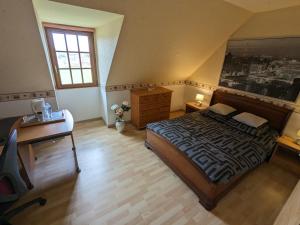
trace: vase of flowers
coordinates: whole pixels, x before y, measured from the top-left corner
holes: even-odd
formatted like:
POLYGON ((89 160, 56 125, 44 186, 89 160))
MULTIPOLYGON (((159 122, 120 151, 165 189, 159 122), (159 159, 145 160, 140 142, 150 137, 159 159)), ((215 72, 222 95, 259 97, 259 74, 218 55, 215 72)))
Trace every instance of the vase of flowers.
POLYGON ((118 132, 122 132, 124 130, 125 126, 125 122, 123 118, 125 112, 129 111, 132 108, 129 105, 128 101, 123 101, 120 107, 118 104, 114 104, 111 106, 111 110, 115 113, 116 117, 116 120, 115 125, 118 132))

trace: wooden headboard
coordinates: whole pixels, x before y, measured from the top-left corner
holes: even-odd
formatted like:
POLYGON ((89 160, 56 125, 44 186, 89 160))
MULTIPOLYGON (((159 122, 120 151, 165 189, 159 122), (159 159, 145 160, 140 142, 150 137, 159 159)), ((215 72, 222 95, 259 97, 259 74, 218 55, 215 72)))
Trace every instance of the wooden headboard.
POLYGON ((293 110, 289 109, 256 99, 227 92, 220 90, 216 90, 213 94, 210 104, 211 105, 218 103, 226 104, 236 108, 239 113, 244 112, 248 112, 262 117, 268 120, 271 127, 277 130, 281 134, 293 110))

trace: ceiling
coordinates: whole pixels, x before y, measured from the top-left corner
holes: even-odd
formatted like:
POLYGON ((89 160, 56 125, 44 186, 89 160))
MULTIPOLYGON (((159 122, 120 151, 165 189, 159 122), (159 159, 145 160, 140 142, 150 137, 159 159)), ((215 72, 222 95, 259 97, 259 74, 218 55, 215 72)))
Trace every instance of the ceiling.
POLYGON ((253 12, 259 12, 270 11, 285 8, 295 6, 300 6, 300 0, 223 0, 225 1, 232 4, 240 7, 253 12))
POLYGON ((68 25, 87 27, 91 27, 95 28, 104 25, 104 24, 117 18, 123 17, 123 15, 97 10, 80 7, 70 5, 66 4, 58 3, 46 0, 33 0, 33 4, 37 15, 42 22, 47 22, 68 25))

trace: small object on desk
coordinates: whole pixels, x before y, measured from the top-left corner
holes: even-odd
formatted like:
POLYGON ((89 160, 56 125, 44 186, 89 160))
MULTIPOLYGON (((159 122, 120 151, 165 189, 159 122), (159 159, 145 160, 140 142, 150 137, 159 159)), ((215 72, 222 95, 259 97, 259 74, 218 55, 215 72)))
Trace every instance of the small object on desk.
POLYGON ((50 120, 52 117, 52 108, 50 104, 49 103, 45 103, 45 104, 42 108, 43 121, 44 120, 50 120))
POLYGON ((271 158, 271 160, 290 171, 298 176, 300 176, 300 145, 296 144, 294 139, 285 135, 283 135, 277 139, 277 144, 271 158), (276 160, 272 160, 275 158, 274 156, 276 155, 276 160))
POLYGON ((206 105, 202 105, 201 103, 200 107, 197 102, 187 102, 186 105, 186 113, 189 113, 197 111, 202 111, 206 109, 207 109, 208 106, 206 105))
POLYGON ((50 117, 48 119, 44 118, 40 119, 40 118, 35 115, 37 114, 29 115, 24 116, 21 122, 21 125, 19 126, 24 127, 33 126, 43 124, 54 123, 61 122, 65 121, 65 117, 63 111, 59 111, 55 112, 52 112, 50 117))
POLYGON ((45 102, 44 98, 39 98, 31 100, 31 105, 33 113, 36 114, 39 112, 42 112, 42 109, 45 104, 45 102))

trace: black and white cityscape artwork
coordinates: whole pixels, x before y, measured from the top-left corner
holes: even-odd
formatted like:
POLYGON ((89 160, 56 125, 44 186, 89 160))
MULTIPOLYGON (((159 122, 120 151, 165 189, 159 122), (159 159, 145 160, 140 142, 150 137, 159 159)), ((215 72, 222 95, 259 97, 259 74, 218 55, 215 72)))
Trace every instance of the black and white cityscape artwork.
POLYGON ((224 63, 219 84, 221 86, 227 87, 258 94, 291 101, 296 101, 298 95, 300 90, 300 38, 296 38, 276 38, 266 39, 244 40, 233 40, 228 42, 224 63))

